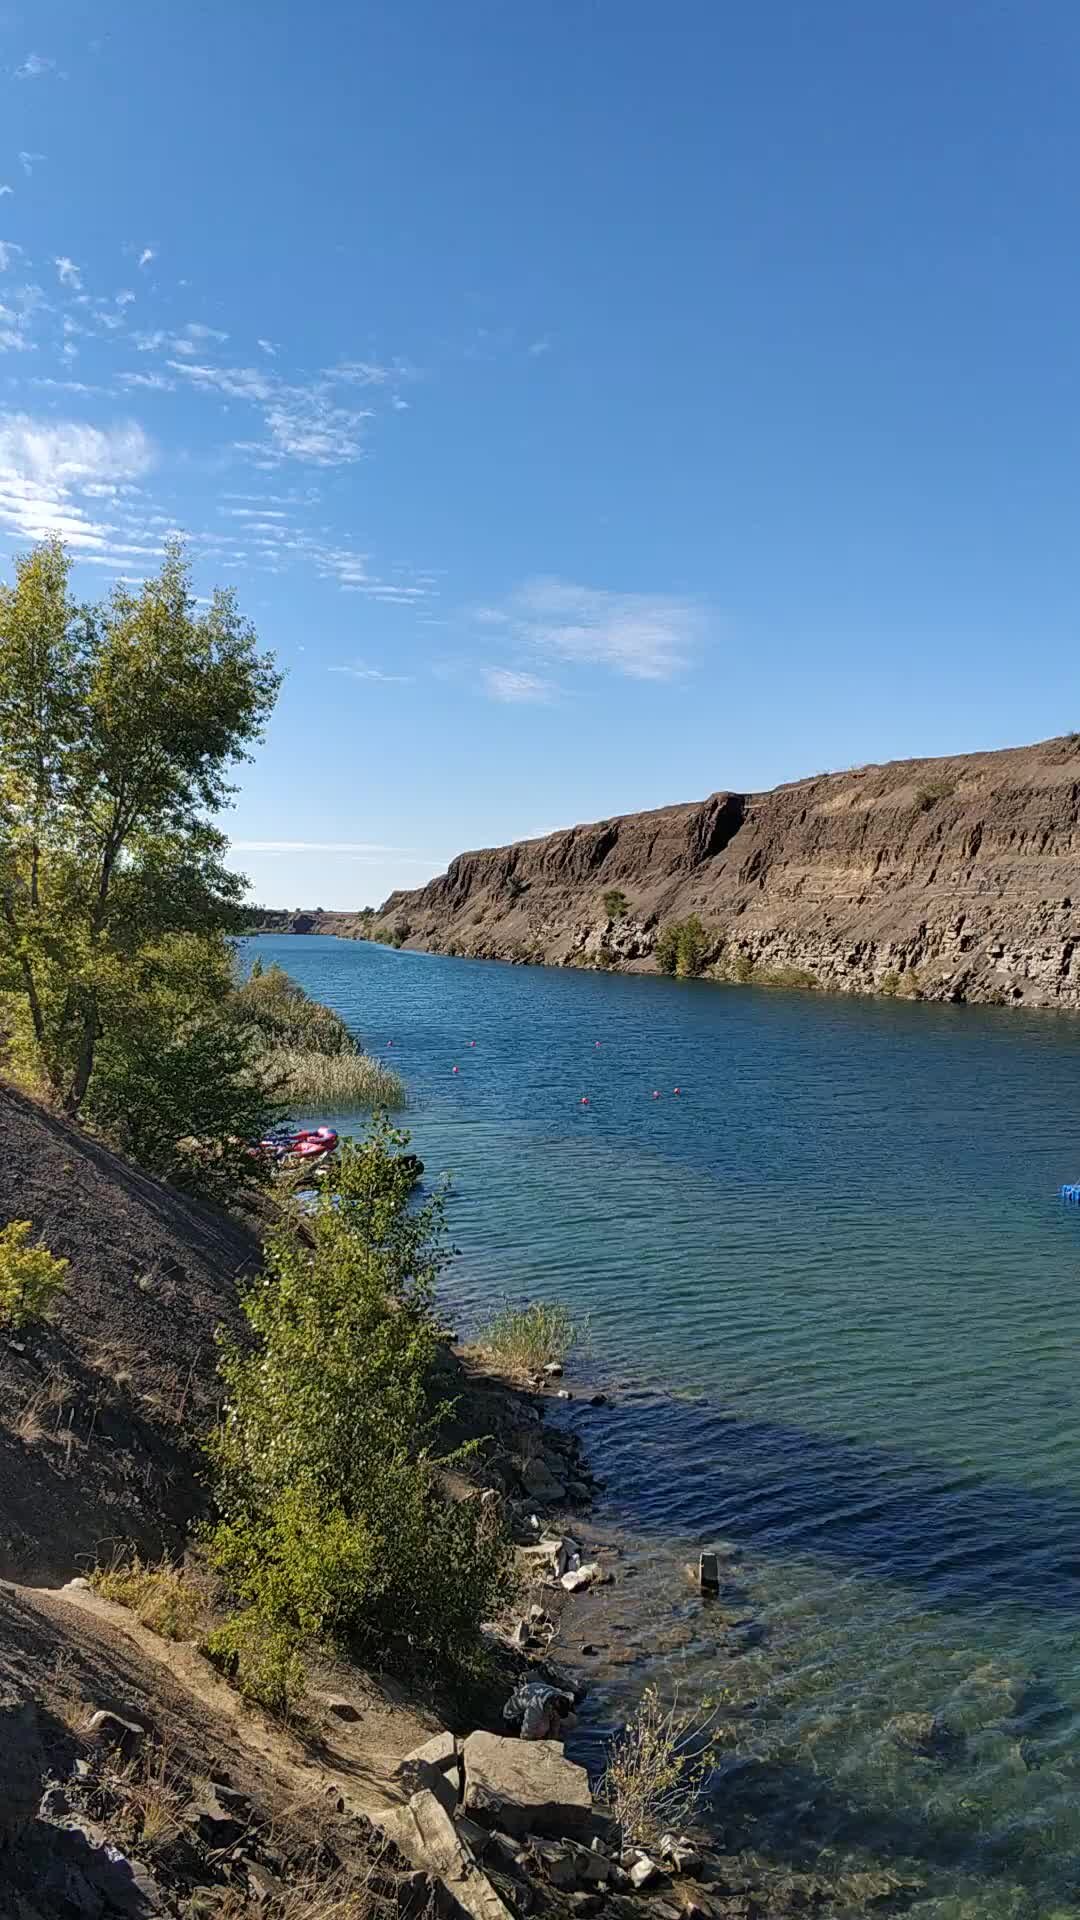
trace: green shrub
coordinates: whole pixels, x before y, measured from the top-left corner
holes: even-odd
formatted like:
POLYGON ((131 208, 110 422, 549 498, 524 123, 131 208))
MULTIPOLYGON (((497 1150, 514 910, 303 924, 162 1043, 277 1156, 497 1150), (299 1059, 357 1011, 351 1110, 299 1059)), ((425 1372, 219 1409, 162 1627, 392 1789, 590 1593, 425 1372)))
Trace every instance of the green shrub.
POLYGON ((280 1113, 249 1034, 214 1015, 197 1016, 173 1029, 168 1000, 155 1008, 147 995, 139 1021, 112 1025, 99 1041, 96 1070, 87 1098, 87 1113, 122 1150, 156 1175, 203 1197, 226 1202, 240 1189, 263 1183, 267 1176, 267 1164, 249 1152, 250 1143, 261 1138, 280 1113))
POLYGON ((955 790, 955 781, 942 778, 922 784, 916 788, 913 803, 913 810, 917 813, 927 812, 940 801, 951 796, 955 790))
POLYGON ((682 922, 673 922, 663 929, 658 938, 655 949, 655 956, 659 970, 663 973, 684 978, 698 977, 706 966, 711 940, 698 915, 692 915, 682 922))
POLYGON ((69 1261, 52 1255, 41 1240, 31 1246, 28 1242, 32 1227, 29 1221, 10 1221, 0 1232, 0 1324, 19 1329, 33 1322, 49 1319, 64 1285, 69 1261))
POLYGON ((754 971, 754 983, 764 987, 785 990, 815 990, 819 984, 816 978, 809 970, 789 965, 780 965, 772 968, 759 968, 754 971))
POLYGON ((226 1416, 211 1444, 219 1517, 208 1541, 211 1558, 240 1605, 275 1631, 336 1642, 350 1651, 407 1667, 425 1659, 467 1665, 479 1647, 479 1625, 497 1611, 508 1592, 510 1551, 499 1522, 476 1502, 453 1503, 443 1491, 436 1440, 447 1411, 428 1402, 437 1338, 432 1289, 448 1258, 439 1197, 410 1209, 411 1172, 398 1157, 409 1140, 379 1121, 362 1143, 345 1143, 304 1223, 305 1237, 287 1225, 268 1244, 266 1272, 241 1300, 250 1335, 244 1343, 224 1342, 220 1369, 226 1391, 226 1416))
POLYGON ((292 1718, 306 1693, 306 1666, 297 1636, 287 1625, 270 1621, 253 1607, 235 1614, 208 1635, 202 1648, 213 1663, 233 1681, 241 1695, 282 1719, 292 1718))
POLYGON ((755 977, 755 963, 749 954, 739 952, 731 963, 728 976, 737 984, 751 984, 755 977))
POLYGON ((629 902, 626 895, 621 889, 613 888, 604 893, 603 900, 604 909, 609 919, 619 920, 625 917, 629 910, 629 902))
POLYGON ((252 1032, 264 1047, 329 1056, 355 1054, 359 1048, 347 1023, 334 1010, 314 1000, 276 964, 264 970, 257 958, 248 978, 229 995, 224 1010, 229 1023, 252 1032))
POLYGON ((558 1303, 533 1302, 522 1307, 506 1306, 477 1334, 474 1346, 499 1370, 516 1377, 531 1377, 541 1373, 546 1365, 563 1362, 580 1336, 580 1329, 569 1309, 558 1303))
POLYGON ((878 991, 883 997, 896 997, 900 991, 901 979, 899 972, 894 969, 889 969, 883 976, 879 984, 878 991))

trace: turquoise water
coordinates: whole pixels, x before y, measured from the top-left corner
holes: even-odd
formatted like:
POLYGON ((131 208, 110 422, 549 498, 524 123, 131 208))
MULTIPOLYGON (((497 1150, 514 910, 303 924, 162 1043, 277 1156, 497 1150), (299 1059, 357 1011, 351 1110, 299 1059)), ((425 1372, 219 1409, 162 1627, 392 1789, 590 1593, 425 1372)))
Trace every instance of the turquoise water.
MULTIPOLYGON (((1080 1214, 1058 1206, 1057 1185, 1080 1176, 1080 1025, 1062 1018, 798 995, 442 959, 325 938, 273 938, 250 943, 351 1020, 369 1050, 393 1061, 409 1087, 413 1142, 431 1171, 452 1173, 451 1229, 461 1252, 449 1296, 462 1327, 502 1297, 561 1296, 590 1317, 589 1369, 618 1385, 612 1411, 574 1410, 611 1490, 601 1517, 634 1537, 637 1607, 667 1629, 654 1661, 691 1696, 736 1681, 755 1698, 742 1756, 722 1782, 718 1816, 734 1840, 803 1866, 828 1845, 840 1860, 884 1859, 920 1886, 910 1910, 925 1916, 1080 1914, 1080 1214), (720 1535, 742 1547, 742 1604, 762 1637, 732 1654, 707 1634, 676 1578, 687 1551, 720 1535), (942 1713, 956 1737, 935 1761, 901 1750, 884 1729, 895 1713, 942 1713)), ((626 1624, 641 1659, 632 1674, 604 1676, 611 1700, 650 1669, 640 1620, 626 1624)))

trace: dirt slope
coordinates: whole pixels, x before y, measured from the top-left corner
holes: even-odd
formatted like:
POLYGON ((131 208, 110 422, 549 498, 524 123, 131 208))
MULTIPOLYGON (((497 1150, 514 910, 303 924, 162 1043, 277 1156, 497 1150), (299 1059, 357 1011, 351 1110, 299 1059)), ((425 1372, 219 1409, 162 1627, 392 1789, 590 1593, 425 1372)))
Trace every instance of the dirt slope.
POLYGON ((235 1276, 258 1265, 258 1243, 238 1227, 137 1170, 66 1122, 12 1091, 0 1087, 0 1222, 27 1218, 52 1252, 71 1260, 66 1290, 54 1323, 0 1339, 0 1577, 47 1582, 67 1581, 80 1564, 129 1541, 150 1555, 178 1545, 201 1500, 197 1455, 185 1435, 211 1407, 215 1389, 215 1325, 237 1323, 235 1276))
MULTIPOLYGON (((562 964, 617 964, 648 970, 659 929, 669 920, 697 912, 712 934, 712 955, 727 972, 800 968, 831 989, 869 993, 914 969, 919 990, 930 998, 1080 1008, 1080 735, 1032 746, 944 759, 903 761, 813 777, 763 793, 715 793, 706 800, 613 818, 505 847, 462 854, 428 886, 388 898, 375 929, 426 950, 562 964), (609 920, 602 897, 618 887, 630 902, 625 918, 609 920)), ((350 931, 346 916, 322 916, 319 931, 350 931)))

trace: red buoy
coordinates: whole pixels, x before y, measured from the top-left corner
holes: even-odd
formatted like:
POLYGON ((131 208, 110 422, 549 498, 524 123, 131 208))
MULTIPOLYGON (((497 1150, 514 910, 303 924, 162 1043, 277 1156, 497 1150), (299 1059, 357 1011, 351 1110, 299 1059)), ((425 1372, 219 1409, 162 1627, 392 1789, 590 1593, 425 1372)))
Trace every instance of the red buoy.
POLYGON ((654 1100, 659 1099, 660 1095, 658 1090, 654 1090, 652 1096, 654 1100))
POLYGON ((589 1100, 587 1096, 582 1096, 580 1103, 583 1106, 589 1106, 589 1100))
POLYGON ((457 1065, 454 1065, 452 1069, 452 1074, 456 1074, 460 1071, 457 1065))
POLYGON ((677 1086, 672 1090, 675 1095, 679 1095, 681 1092, 681 1088, 677 1086))

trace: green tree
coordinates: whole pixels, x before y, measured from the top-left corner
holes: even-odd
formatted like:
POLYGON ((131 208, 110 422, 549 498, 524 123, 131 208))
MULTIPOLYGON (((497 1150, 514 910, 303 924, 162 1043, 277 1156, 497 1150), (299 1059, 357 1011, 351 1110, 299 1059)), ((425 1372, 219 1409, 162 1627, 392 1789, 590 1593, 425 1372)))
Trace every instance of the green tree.
POLYGON ((121 585, 98 607, 77 606, 70 596, 70 559, 59 543, 47 543, 17 561, 15 586, 0 586, 0 985, 20 998, 37 1067, 67 1112, 77 1114, 84 1103, 103 1036, 133 1014, 133 985, 147 949, 176 933, 216 937, 230 922, 246 884, 222 864, 228 841, 212 820, 232 794, 228 773, 258 739, 276 698, 279 678, 230 592, 216 592, 208 608, 197 611, 182 549, 170 545, 159 573, 134 592, 121 585))
POLYGON ((345 1144, 307 1220, 307 1238, 287 1227, 270 1242, 267 1271, 242 1299, 250 1337, 224 1348, 221 1366, 227 1396, 226 1417, 212 1445, 220 1517, 211 1537, 211 1556, 244 1611, 267 1624, 405 1662, 425 1655, 466 1662, 477 1646, 479 1627, 506 1596, 510 1555, 501 1527, 479 1501, 452 1502, 442 1490, 436 1442, 447 1409, 431 1405, 431 1373, 437 1345, 432 1303, 435 1280, 447 1260, 440 1201, 410 1209, 411 1170, 400 1159, 408 1138, 377 1122, 364 1144, 345 1144))
POLYGON ((669 923, 658 936, 654 952, 660 972, 685 978, 695 977, 701 973, 707 961, 710 945, 710 937, 697 914, 688 917, 685 921, 669 923))
POLYGON ((609 919, 618 920, 625 917, 629 909, 629 902, 626 895, 621 889, 613 888, 604 893, 603 900, 604 909, 609 919))

